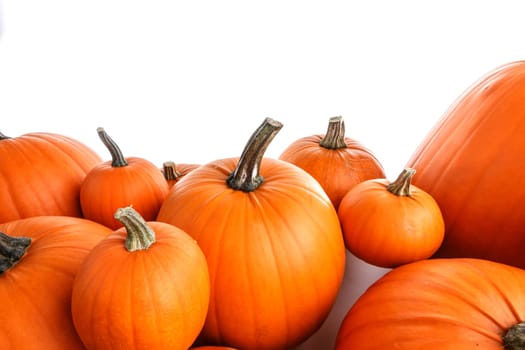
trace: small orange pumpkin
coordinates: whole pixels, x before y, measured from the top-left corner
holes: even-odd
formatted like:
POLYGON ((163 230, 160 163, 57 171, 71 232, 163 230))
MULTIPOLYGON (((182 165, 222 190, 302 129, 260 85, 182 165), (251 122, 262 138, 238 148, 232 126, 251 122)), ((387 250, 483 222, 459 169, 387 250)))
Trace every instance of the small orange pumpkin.
POLYGON ((165 161, 161 170, 167 182, 170 189, 184 176, 199 166, 199 164, 185 163, 181 164, 177 164, 172 161, 165 161))

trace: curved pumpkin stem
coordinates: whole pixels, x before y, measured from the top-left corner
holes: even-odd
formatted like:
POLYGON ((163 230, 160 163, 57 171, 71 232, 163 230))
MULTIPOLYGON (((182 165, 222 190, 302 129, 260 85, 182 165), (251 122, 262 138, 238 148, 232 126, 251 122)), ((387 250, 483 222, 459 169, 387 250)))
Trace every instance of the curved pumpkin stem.
POLYGON ((23 237, 12 237, 0 231, 0 274, 4 272, 16 264, 26 252, 31 243, 31 238, 23 237))
POLYGON ((112 167, 118 167, 127 166, 128 164, 120 148, 117 144, 105 131, 103 127, 98 127, 97 130, 99 137, 110 153, 112 158, 112 167))
POLYGON ((345 127, 343 118, 341 116, 337 116, 329 119, 328 129, 326 133, 320 142, 320 146, 324 147, 328 149, 334 149, 347 148, 347 145, 345 141, 345 127))
POLYGON ((10 139, 11 137, 4 135, 1 131, 0 133, 0 140, 10 139))
POLYGON ((525 350, 525 323, 520 323, 515 325, 514 325, 508 329, 506 333, 503 337, 503 344, 505 350, 525 350))
POLYGON ((127 237, 125 243, 125 248, 130 252, 138 250, 146 250, 156 241, 155 233, 153 230, 136 210, 131 207, 126 207, 124 208, 118 208, 114 216, 118 220, 124 225, 127 232, 127 237))
POLYGON ((396 180, 387 186, 387 190, 394 194, 398 196, 411 196, 411 191, 410 187, 411 185, 411 180, 415 173, 415 169, 409 168, 405 168, 400 174, 396 180))
POLYGON ((174 181, 178 179, 181 175, 181 174, 177 169, 176 164, 172 161, 167 161, 163 163, 163 167, 162 171, 165 179, 168 181, 174 181))
POLYGON ((262 159, 267 148, 277 133, 283 125, 279 122, 270 118, 266 118, 256 131, 252 134, 241 155, 238 163, 235 169, 230 175, 227 180, 227 184, 233 189, 248 192, 254 191, 262 184, 263 178, 260 174, 260 168, 262 159))

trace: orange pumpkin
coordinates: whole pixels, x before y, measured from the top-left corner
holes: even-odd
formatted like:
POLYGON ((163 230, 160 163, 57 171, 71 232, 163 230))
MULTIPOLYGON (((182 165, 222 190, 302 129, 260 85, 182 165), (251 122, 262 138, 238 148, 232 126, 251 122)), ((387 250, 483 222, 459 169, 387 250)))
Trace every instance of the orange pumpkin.
POLYGON ((345 136, 345 128, 343 118, 339 116, 330 118, 326 134, 318 134, 298 139, 289 145, 282 153, 279 158, 298 166, 305 170, 310 174, 320 183, 337 209, 342 198, 353 186, 367 179, 384 178, 385 174, 382 166, 373 153, 357 141, 345 136))
POLYGON ((131 207, 117 209, 115 216, 124 226, 116 231, 98 244, 85 259, 78 273, 73 286, 71 308, 75 327, 80 337, 88 349, 93 350, 124 349, 128 350, 153 349, 187 350, 193 343, 202 328, 209 304, 210 284, 206 260, 204 255, 195 241, 183 231, 169 224, 157 222, 147 222, 131 207))
POLYGON ((336 211, 319 183, 305 171, 287 162, 263 157, 270 142, 283 125, 277 121, 267 118, 254 133, 248 142, 240 158, 219 159, 199 167, 182 178, 167 196, 159 212, 158 220, 176 225, 194 237, 206 256, 209 266, 211 282, 211 296, 209 312, 200 339, 203 344, 217 344, 243 349, 288 349, 302 342, 319 328, 329 313, 341 285, 345 266, 345 247, 336 211))
POLYGON ((91 249, 111 232, 109 228, 82 218, 59 216, 40 216, 16 220, 0 224, 0 279, 0 299, 4 301, 0 311, 0 349, 51 350, 63 349, 74 350, 82 350, 84 347, 74 328, 71 316, 71 295, 74 278, 81 264, 91 249))
POLYGON ((113 229, 120 228, 123 224, 114 218, 115 211, 121 207, 132 206, 147 220, 153 220, 156 216, 163 200, 170 189, 160 169, 147 159, 136 157, 124 157, 120 148, 109 136, 102 127, 96 130, 100 138, 111 154, 112 160, 101 163, 92 169, 86 176, 80 187, 80 202, 84 217, 103 224, 113 229))
POLYGON ((463 258, 428 259, 401 266, 389 272, 380 278, 360 296, 350 309, 342 321, 336 340, 336 350, 374 350, 393 349, 416 350, 460 350, 464 349, 495 350, 522 350, 525 343, 525 271, 516 267, 486 260, 463 258))
POLYGON ((410 183, 416 170, 408 168, 402 171, 396 181, 390 182, 385 179, 366 180, 353 187, 343 198, 340 204, 338 212, 346 245, 349 251, 359 258, 368 263, 381 267, 389 268, 431 257, 441 245, 444 237, 444 221, 439 207, 436 202, 429 194, 410 183))
POLYGON ((168 183, 168 187, 171 189, 180 179, 191 171, 197 168, 200 165, 189 163, 177 164, 172 161, 165 161, 161 170, 165 178, 168 183))
POLYGON ((525 187, 522 182, 525 177, 525 106, 525 60, 504 65, 490 72, 472 85, 457 99, 423 140, 408 162, 408 166, 419 170, 413 179, 413 183, 430 194, 438 203, 444 216, 446 232, 444 242, 434 257, 471 257, 488 259, 525 268, 525 255, 522 250, 525 245, 525 217, 519 209, 525 206, 525 187))
POLYGON ((78 217, 82 216, 79 198, 80 185, 87 173, 102 160, 92 149, 75 139, 59 134, 38 132, 25 134, 21 136, 11 138, 0 133, 0 193, 2 200, 0 207, 0 223, 40 215, 71 216, 78 217))

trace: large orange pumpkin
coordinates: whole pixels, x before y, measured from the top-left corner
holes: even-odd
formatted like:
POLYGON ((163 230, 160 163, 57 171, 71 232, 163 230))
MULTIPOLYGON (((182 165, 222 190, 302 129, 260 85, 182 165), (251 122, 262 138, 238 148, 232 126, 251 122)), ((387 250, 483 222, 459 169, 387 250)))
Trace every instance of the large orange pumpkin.
POLYGON ((4 301, 0 309, 0 348, 7 350, 55 350, 59 349, 78 350, 85 349, 75 330, 71 316, 71 295, 74 278, 81 264, 91 249, 111 232, 109 228, 94 222, 80 218, 60 216, 40 216, 11 221, 0 225, 0 270, 0 300, 4 301))
POLYGON ((288 349, 305 340, 319 328, 331 309, 342 282, 345 265, 345 249, 337 213, 319 183, 305 171, 287 162, 263 157, 264 152, 282 124, 268 117, 253 134, 240 158, 219 159, 195 169, 180 180, 167 196, 159 212, 158 220, 178 226, 194 237, 206 255, 211 277, 211 298, 208 316, 200 338, 204 344, 217 344, 243 349, 288 349))
POLYGON ((525 216, 520 209, 525 205, 525 61, 509 63, 493 70, 476 82, 457 99, 421 143, 408 162, 408 166, 418 169, 412 183, 428 192, 438 203, 444 216, 446 232, 444 241, 436 257, 466 257, 485 258, 525 268, 525 255, 522 250, 525 245, 525 216))
POLYGON ((74 281, 71 306, 74 324, 79 335, 89 350, 103 350, 124 349, 128 350, 153 349, 187 350, 194 342, 203 326, 209 304, 210 284, 206 259, 195 240, 178 228, 168 224, 159 222, 147 222, 131 207, 117 209, 115 217, 125 225, 99 243, 85 259, 74 281))
POLYGON ((336 350, 377 350, 392 349, 415 350, 473 350, 520 350, 524 349, 525 339, 525 270, 512 266, 486 260, 465 258, 422 260, 396 268, 380 278, 360 296, 352 306, 343 320, 336 341, 336 350))
POLYGON ((0 206, 0 223, 33 216, 46 215, 71 216, 78 217, 82 216, 79 197, 80 185, 87 173, 102 160, 99 155, 89 147, 77 140, 63 135, 52 133, 35 132, 16 137, 9 137, 0 133, 0 195, 2 199, 0 206))

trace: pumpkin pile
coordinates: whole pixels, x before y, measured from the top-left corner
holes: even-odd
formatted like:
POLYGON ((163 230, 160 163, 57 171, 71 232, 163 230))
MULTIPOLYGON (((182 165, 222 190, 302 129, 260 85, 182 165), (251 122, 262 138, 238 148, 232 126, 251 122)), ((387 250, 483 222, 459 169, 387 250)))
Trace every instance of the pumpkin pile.
POLYGON ((332 345, 336 349, 525 349, 525 216, 520 212, 525 203, 525 187, 520 184, 525 175, 525 143, 520 135, 525 134, 525 60, 500 66, 473 84, 453 104, 424 139, 394 181, 387 180, 382 165, 369 149, 345 135, 344 119, 340 116, 329 118, 327 133, 310 135, 290 142, 277 159, 264 156, 267 149, 284 124, 267 117, 254 131, 237 157, 217 159, 205 164, 177 164, 168 160, 160 166, 144 158, 127 156, 101 126, 96 131, 112 157, 106 162, 87 145, 67 136, 51 133, 29 133, 15 138, 0 134, 0 231, 0 294, 5 302, 0 311, 0 349, 83 349, 87 350, 138 349, 242 349, 283 350, 298 347, 319 329, 333 308, 343 282, 347 251, 368 264, 391 269, 368 288, 347 311, 332 345))

